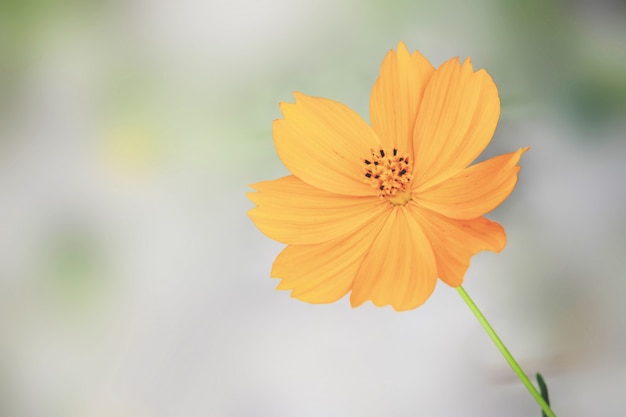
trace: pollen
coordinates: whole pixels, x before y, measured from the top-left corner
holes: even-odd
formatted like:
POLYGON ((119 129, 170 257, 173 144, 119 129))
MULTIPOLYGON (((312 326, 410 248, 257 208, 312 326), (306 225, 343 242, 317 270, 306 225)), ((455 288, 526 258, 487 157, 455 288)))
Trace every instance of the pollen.
POLYGON ((387 198, 394 204, 404 204, 410 200, 410 194, 409 185, 412 179, 412 163, 406 154, 399 154, 395 147, 392 152, 387 152, 381 147, 378 151, 372 150, 370 156, 362 161, 364 165, 363 173, 365 181, 377 190, 378 196, 382 199, 387 198))

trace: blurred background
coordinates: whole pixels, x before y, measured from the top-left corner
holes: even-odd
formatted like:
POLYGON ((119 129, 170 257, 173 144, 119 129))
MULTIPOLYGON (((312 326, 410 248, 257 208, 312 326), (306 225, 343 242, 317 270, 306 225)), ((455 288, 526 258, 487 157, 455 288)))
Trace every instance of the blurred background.
POLYGON ((0 415, 9 417, 324 416, 540 416, 539 409, 453 289, 441 283, 425 306, 403 314, 369 304, 352 310, 347 298, 330 305, 310 305, 290 298, 268 274, 281 245, 264 237, 248 218, 247 184, 287 174, 272 146, 271 121, 280 116, 278 102, 293 100, 292 91, 334 99, 352 107, 368 121, 369 94, 385 53, 403 39, 410 50, 419 49, 436 67, 453 56, 472 57, 475 68, 486 68, 498 85, 502 101, 502 119, 485 157, 530 145, 515 193, 490 216, 506 227, 509 244, 502 254, 483 253, 474 258, 464 284, 527 373, 543 372, 556 413, 563 416, 618 415, 626 409, 626 165, 626 3, 618 0, 432 1, 142 0, 115 1, 51 0, 1 1, 0 5, 0 415))

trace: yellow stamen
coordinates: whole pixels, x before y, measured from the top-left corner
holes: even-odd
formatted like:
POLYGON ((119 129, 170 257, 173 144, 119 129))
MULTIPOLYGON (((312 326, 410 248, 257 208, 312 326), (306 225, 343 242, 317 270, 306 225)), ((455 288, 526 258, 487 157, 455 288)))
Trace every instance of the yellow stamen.
POLYGON ((401 191, 397 192, 394 196, 387 197, 387 198, 392 204, 397 205, 404 205, 409 202, 412 198, 410 189, 408 189, 401 191))
POLYGON ((388 198, 391 203, 398 205, 402 205, 411 200, 411 196, 409 184, 412 178, 412 164, 409 160, 408 155, 399 155, 395 147, 391 154, 387 154, 382 147, 377 151, 371 150, 371 156, 367 159, 363 159, 365 181, 378 190, 378 194, 381 199, 388 198))

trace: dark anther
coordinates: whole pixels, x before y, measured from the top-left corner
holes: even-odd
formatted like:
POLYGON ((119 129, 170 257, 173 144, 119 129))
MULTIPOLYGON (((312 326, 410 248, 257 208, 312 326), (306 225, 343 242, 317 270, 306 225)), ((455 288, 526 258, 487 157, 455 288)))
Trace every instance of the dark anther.
POLYGON ((383 149, 379 149, 381 150, 379 151, 382 158, 383 157, 385 156, 385 153, 383 149))
POLYGON ((368 173, 365 174, 366 177, 371 178, 372 174, 368 172, 368 173))
POLYGON ((399 157, 399 162, 401 162, 405 159, 402 157, 400 159, 399 157))
POLYGON ((398 155, 397 154, 397 150, 398 149, 394 148, 393 153, 394 156, 398 155))
POLYGON ((402 176, 407 172, 406 169, 402 169, 399 173, 399 174, 397 175, 402 176))
POLYGON ((380 191, 384 190, 384 186, 382 184, 379 188, 379 190, 382 190, 380 191))
POLYGON ((375 178, 376 179, 380 178, 380 175, 375 175, 374 179, 375 178))
POLYGON ((376 161, 375 160, 374 165, 379 165, 379 163, 380 162, 376 161))
POLYGON ((368 160, 364 160, 365 164, 369 165, 370 164, 372 163, 368 160))

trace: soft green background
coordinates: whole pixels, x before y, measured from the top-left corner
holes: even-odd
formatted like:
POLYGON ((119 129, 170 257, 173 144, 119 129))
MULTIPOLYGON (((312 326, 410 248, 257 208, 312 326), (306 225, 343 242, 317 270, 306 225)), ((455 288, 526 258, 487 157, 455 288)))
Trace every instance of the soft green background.
POLYGON ((353 311, 346 300, 317 307, 293 300, 268 277, 272 261, 282 246, 264 237, 246 217, 248 184, 286 174, 272 146, 271 121, 280 116, 278 101, 291 101, 294 90, 347 103, 367 119, 369 94, 384 55, 401 40, 437 65, 454 56, 471 56, 476 68, 486 68, 500 88, 502 118, 487 156, 530 145, 516 192, 490 216, 504 224, 510 240, 504 253, 475 256, 464 285, 528 373, 541 371, 548 382, 555 412, 563 416, 619 415, 626 410, 626 335, 624 298, 626 288, 626 6, 623 1, 333 1, 244 0, 16 1, 0 2, 0 415, 10 417, 324 416, 540 416, 538 409, 455 292, 442 283, 423 307, 404 314, 367 305, 353 311))

